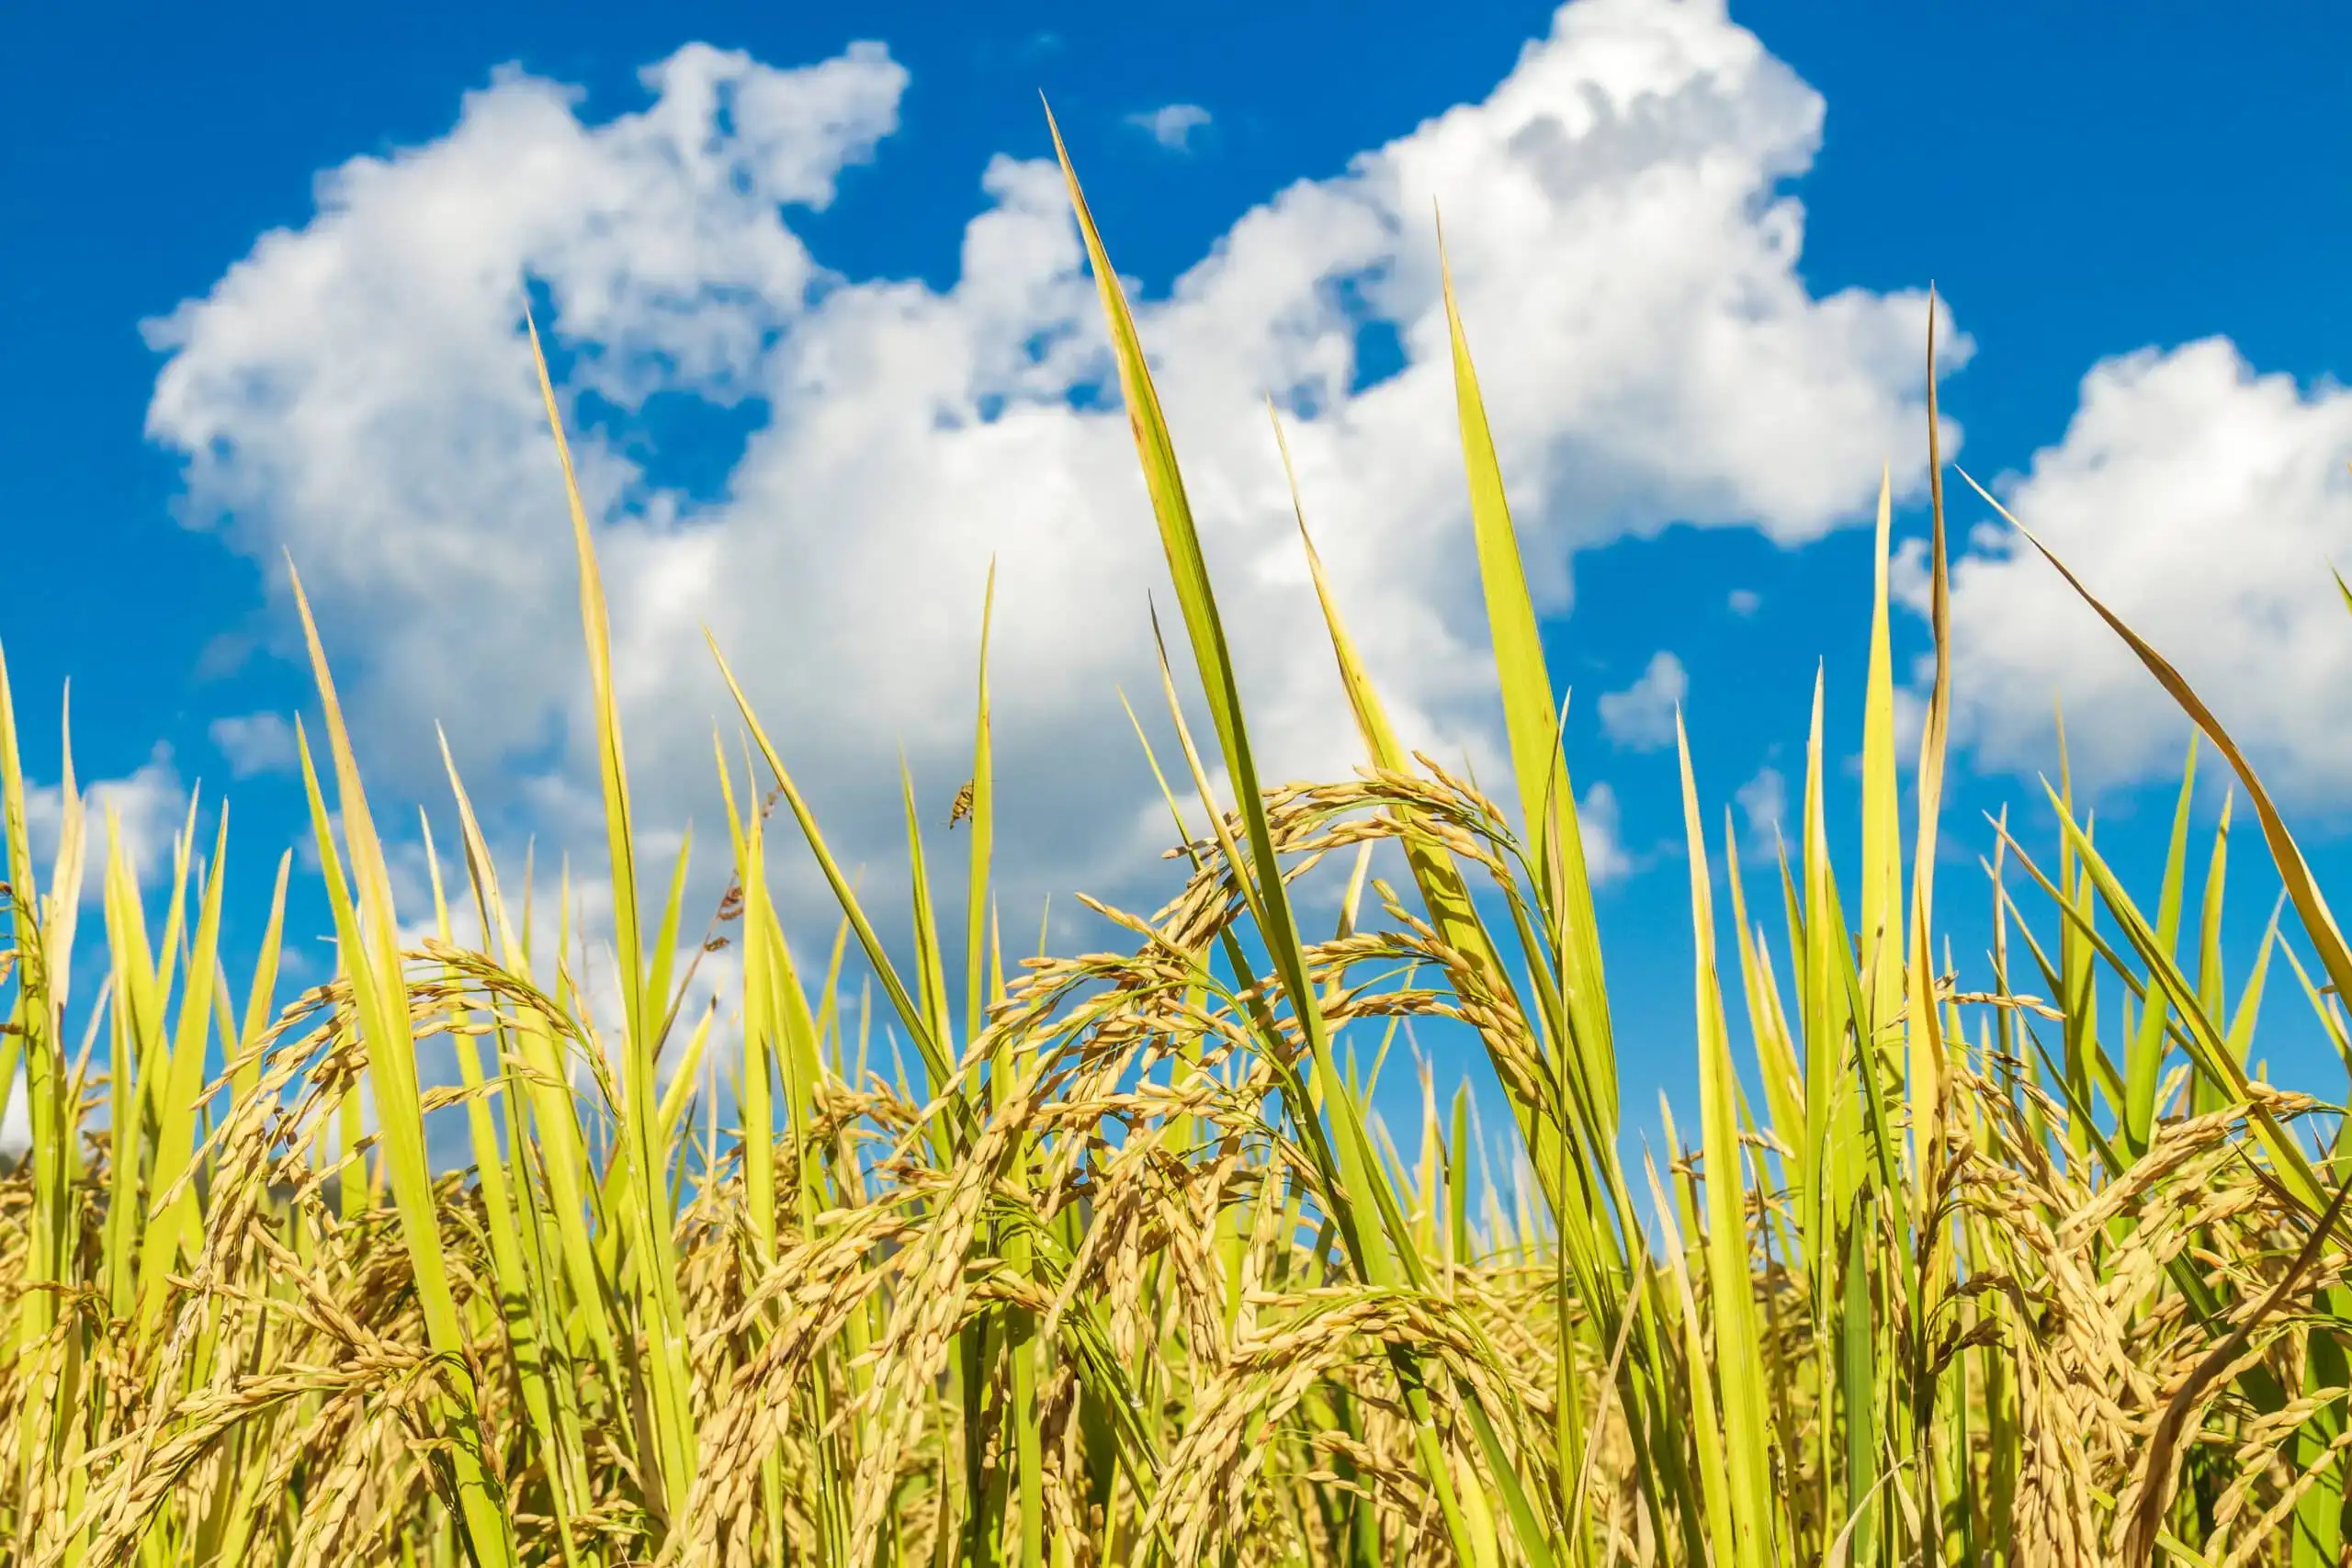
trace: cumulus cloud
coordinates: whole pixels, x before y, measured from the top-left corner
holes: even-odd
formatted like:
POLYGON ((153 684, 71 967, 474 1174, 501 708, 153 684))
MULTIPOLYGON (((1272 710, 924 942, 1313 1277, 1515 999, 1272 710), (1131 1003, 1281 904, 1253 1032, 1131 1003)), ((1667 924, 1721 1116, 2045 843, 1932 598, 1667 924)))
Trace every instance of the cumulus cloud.
MULTIPOLYGON (((377 778, 434 791, 439 719, 484 808, 564 842, 585 842, 596 797, 566 522, 520 324, 528 289, 549 337, 604 566, 640 824, 670 829, 717 811, 708 762, 712 720, 731 711, 702 642, 707 624, 851 864, 899 863, 903 831, 891 787, 900 747, 937 810, 966 774, 982 581, 998 565, 993 674, 1005 863, 1046 886, 1120 891, 1167 830, 1114 692, 1155 689, 1145 598, 1165 574, 1057 170, 1007 155, 988 161, 953 286, 842 275, 811 251, 801 228, 894 128, 907 73, 878 44, 791 71, 696 44, 646 71, 647 107, 592 123, 566 87, 510 70, 469 96, 446 136, 325 173, 309 222, 264 236, 205 293, 151 327, 164 363, 148 417, 153 438, 185 456, 188 517, 260 563, 275 594, 282 547, 302 570, 377 778), (689 480, 646 457, 648 411, 737 433, 709 474, 689 480)), ((1919 478, 1921 294, 1811 293, 1799 271, 1804 210, 1788 190, 1819 144, 1820 98, 1709 0, 1577 0, 1491 92, 1239 215, 1208 253, 1138 309, 1272 773, 1342 771, 1356 750, 1305 573, 1264 399, 1283 409, 1309 517, 1363 653, 1409 740, 1470 755, 1504 778, 1459 458, 1430 210, 1443 199, 1453 265, 1541 610, 1565 613, 1577 548, 1677 524, 1756 526, 1784 543, 1810 539, 1859 515, 1890 452, 1905 485, 1919 478), (1356 346, 1368 326, 1393 329, 1403 366, 1366 382, 1356 346)))
POLYGON ((1151 110, 1137 112, 1127 117, 1127 123, 1148 134, 1163 148, 1176 152, 1189 151, 1194 133, 1207 127, 1213 120, 1209 111, 1197 104, 1172 103, 1151 110))
POLYGON ((225 716, 213 721, 207 733, 229 763, 236 778, 291 771, 300 761, 293 727, 283 715, 268 710, 242 715, 225 716))
POLYGON ((1603 732, 1619 746, 1634 750, 1655 750, 1674 742, 1676 714, 1688 694, 1688 674, 1677 656, 1663 649, 1653 656, 1641 676, 1627 689, 1602 694, 1599 700, 1599 713, 1603 732))
MULTIPOLYGON (((182 829, 188 799, 169 747, 158 745, 144 763, 127 775, 90 783, 79 790, 84 814, 84 879, 78 892, 84 902, 96 902, 103 897, 105 869, 117 832, 125 856, 136 874, 145 881, 170 870, 173 842, 182 829)), ((37 866, 45 878, 54 862, 64 821, 65 795, 61 784, 34 785, 27 789, 25 807, 28 839, 37 866)))
POLYGON ((1746 855, 1751 858, 1770 858, 1790 832, 1785 823, 1788 807, 1788 785, 1784 775, 1776 768, 1767 764, 1735 792, 1735 799, 1746 825, 1746 855))
POLYGON ((1621 807, 1611 786, 1604 781, 1590 785, 1577 803, 1577 824, 1589 880, 1596 887, 1621 881, 1634 869, 1634 858, 1623 844, 1621 807))
MULTIPOLYGON (((2226 339, 2212 338, 2167 351, 2151 349, 2102 362, 2083 379, 2079 406, 2064 437, 2006 486, 2005 503, 2123 618, 2179 667, 2278 787, 2301 799, 2340 798, 2352 771, 2352 625, 2328 568, 2352 561, 2352 392, 2256 372, 2226 339)), ((2063 698, 2069 753, 2079 774, 2101 784, 2177 773, 2188 722, 2119 640, 2025 543, 1997 521, 1980 528, 1951 577, 1957 733, 1990 766, 2046 767, 2052 758, 2052 700, 2063 698)))
POLYGON ((1731 590, 1727 597, 1727 606, 1734 615, 1743 617, 1752 616, 1761 605, 1761 597, 1756 591, 1743 588, 1731 590))

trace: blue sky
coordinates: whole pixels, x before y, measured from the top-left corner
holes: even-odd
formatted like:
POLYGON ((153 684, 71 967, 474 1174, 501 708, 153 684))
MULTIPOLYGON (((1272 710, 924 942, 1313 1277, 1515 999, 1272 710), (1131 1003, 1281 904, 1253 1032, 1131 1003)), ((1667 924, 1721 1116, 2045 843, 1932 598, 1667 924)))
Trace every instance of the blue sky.
MULTIPOLYGON (((712 822, 704 619, 735 652, 841 838, 894 886, 892 770, 901 743, 941 810, 960 773, 978 572, 999 553, 1008 614, 1026 617, 1002 667, 1009 855, 1025 855, 1023 897, 1073 884, 1148 901, 1148 787, 1114 696, 1139 684, 1142 595, 1157 580, 1141 493, 1100 404, 1097 331, 1048 186, 1039 89, 1055 104, 1117 262, 1136 281, 1267 727, 1302 768, 1342 764, 1254 399, 1273 393, 1302 444, 1309 513, 1383 674, 1432 745, 1478 757, 1496 733, 1474 693, 1479 639, 1430 347, 1432 196, 1442 207, 1573 717, 1570 759, 1619 860, 1602 908, 1635 1095, 1688 1081, 1688 932, 1670 751, 1651 744, 1660 696, 1685 695, 1708 796, 1766 808, 1774 771, 1794 788, 1814 668, 1826 660, 1834 750, 1853 750, 1867 603, 1867 507, 1883 458, 1907 488, 1897 527, 1918 532, 1920 289, 1937 282, 1962 344, 1942 390, 1971 471, 2007 478, 2031 519, 2193 673, 2278 780, 2326 867, 2343 864, 2352 637, 2325 567, 2352 556, 2352 405, 2332 382, 2352 348, 2338 276, 2347 230, 2341 12, 2284 5, 2247 29, 2209 7, 1981 6, 1577 4, 1566 8, 1204 5, 1145 16, 1107 7, 437 6, 52 8, 19 20, 0 70, 12 235, 0 258, 15 416, 0 424, 0 489, 18 589, 0 626, 36 778, 55 781, 55 695, 70 677, 81 777, 110 784, 154 870, 191 784, 232 789, 243 931, 301 820, 277 725, 304 702, 280 552, 313 583, 384 801, 439 802, 429 725, 439 719, 507 846, 567 844, 589 855, 563 524, 511 329, 527 276, 553 333, 605 533, 648 820, 712 822)), ((2030 824, 2057 686, 2126 859, 2152 859, 2185 730, 2040 570, 1982 541, 1959 576, 1961 776, 1948 834, 1981 848, 1978 811, 2010 800, 2030 824)), ((2270 901, 2246 835, 2235 908, 2249 937, 2270 901)), ((1980 902, 1965 857, 1945 873, 1945 898, 1980 902)), ((1987 509, 1954 497, 1962 542, 1987 509)))

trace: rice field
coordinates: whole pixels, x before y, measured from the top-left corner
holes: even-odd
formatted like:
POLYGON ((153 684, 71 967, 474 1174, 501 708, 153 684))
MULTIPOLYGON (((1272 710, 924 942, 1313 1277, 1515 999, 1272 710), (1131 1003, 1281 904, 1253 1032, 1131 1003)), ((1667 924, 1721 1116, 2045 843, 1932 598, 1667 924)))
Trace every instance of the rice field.
POLYGON ((2162 882, 2127 890, 2062 785, 2051 842, 1986 833, 1994 952, 1956 969, 1937 919, 1948 708, 1943 465, 1932 460, 1935 681, 1916 756, 1899 755, 1882 498, 1859 821, 1828 821, 1819 694, 1802 808, 1775 874, 1743 866, 1683 757, 1699 1121, 1653 1144, 1628 1134, 1574 788, 1464 329, 1449 302, 1462 450, 1511 765, 1503 801, 1400 743, 1319 569, 1314 577, 1364 758, 1355 776, 1309 784, 1261 778, 1179 467, 1126 302, 1070 176, 1174 592, 1163 780, 1182 891, 1151 912, 1090 904, 1123 935, 1112 952, 1034 955, 998 928, 986 642, 976 671, 972 775, 951 815, 907 792, 911 931, 876 929, 748 703, 744 759, 720 758, 733 879, 716 911, 684 908, 684 872, 639 863, 591 527, 570 492, 608 838, 610 976, 584 973, 565 910, 533 910, 491 852, 453 766, 431 908, 395 905, 393 878, 306 602, 317 703, 300 750, 340 975, 293 997, 277 978, 290 859, 253 971, 230 976, 220 954, 225 836, 182 840, 160 905, 69 802, 53 863, 33 863, 17 725, 0 676, 0 828, 8 857, 0 1098, 22 1086, 32 1143, 0 1184, 0 1560, 34 1568, 238 1564, 1228 1565, 2308 1564, 2344 1560, 2352 1300, 2337 1110, 2248 1076, 2259 998, 2287 988, 2342 1049, 2352 953, 2258 776, 2164 657, 2108 617, 2219 756, 2286 890, 2285 924, 2224 971, 2221 914, 2233 818, 2193 834, 2187 779, 2162 882), (1476 1110, 1520 1154, 1490 1170, 1466 1100, 1423 1086, 1418 1127, 1374 1116, 1372 1083, 1410 1024, 1483 1048, 1499 1091, 1476 1110), (831 947, 794 944, 770 893, 770 860, 812 853, 842 906, 831 947), (683 1007, 684 964, 706 922, 742 971, 717 1016, 683 1007), (1313 874, 1344 887, 1335 927, 1306 929, 1295 885, 1313 874), (1212 728, 1195 735, 1174 701, 1177 669, 1199 679, 1212 728), (462 1123, 466 1160, 428 1158, 427 1118, 462 1123), (420 1042, 453 1050, 459 1082, 420 1080, 420 1042), (84 874, 102 879, 97 931, 80 931, 84 874))

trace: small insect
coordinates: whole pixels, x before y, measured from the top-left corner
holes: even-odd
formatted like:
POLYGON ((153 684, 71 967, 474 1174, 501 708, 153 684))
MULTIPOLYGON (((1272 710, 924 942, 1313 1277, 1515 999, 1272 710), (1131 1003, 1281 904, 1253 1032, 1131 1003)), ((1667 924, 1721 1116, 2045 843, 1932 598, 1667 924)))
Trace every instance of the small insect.
POLYGON ((952 804, 948 827, 951 830, 960 823, 971 818, 974 807, 976 780, 967 780, 961 785, 952 804))

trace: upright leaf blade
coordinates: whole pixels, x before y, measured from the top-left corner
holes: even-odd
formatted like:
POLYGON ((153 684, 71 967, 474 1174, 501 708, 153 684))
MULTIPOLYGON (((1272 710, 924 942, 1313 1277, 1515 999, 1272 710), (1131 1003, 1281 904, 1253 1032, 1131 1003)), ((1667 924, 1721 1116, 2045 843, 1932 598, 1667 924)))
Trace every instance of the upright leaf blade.
POLYGON ((1559 744, 1559 716, 1489 425, 1441 241, 1441 261, 1459 425, 1475 539, 1507 731, 1528 840, 1550 920, 1560 938, 1577 1050, 1612 1136, 1618 1104, 1612 1028, 1576 799, 1559 744))

